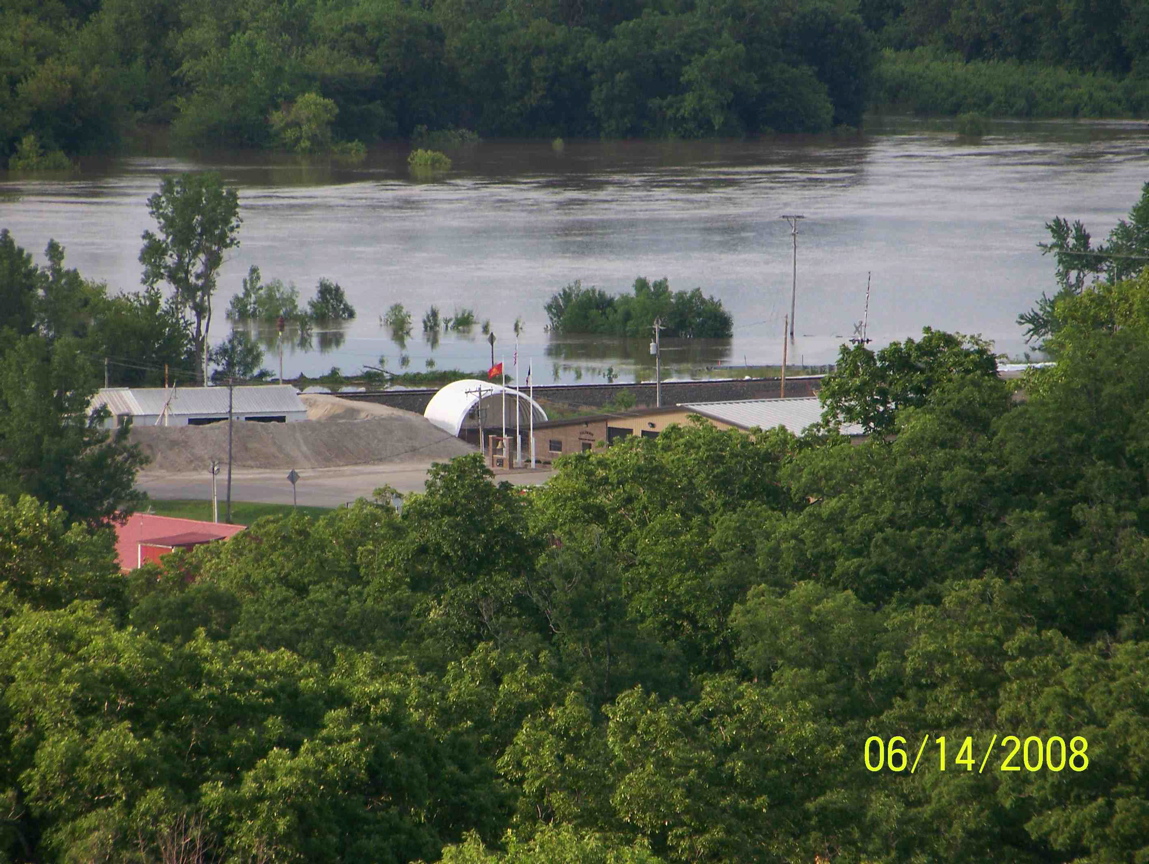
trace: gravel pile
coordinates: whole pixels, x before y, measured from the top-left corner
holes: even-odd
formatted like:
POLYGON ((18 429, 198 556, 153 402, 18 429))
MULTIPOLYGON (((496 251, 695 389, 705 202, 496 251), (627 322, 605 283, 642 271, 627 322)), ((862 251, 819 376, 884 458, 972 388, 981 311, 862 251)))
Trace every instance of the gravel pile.
MULTIPOLYGON (((368 403, 357 403, 334 396, 303 396, 310 417, 324 417, 295 423, 265 423, 238 421, 234 422, 233 465, 237 468, 291 469, 324 468, 397 462, 445 461, 455 456, 476 452, 474 447, 430 424, 422 415, 368 403)), ((199 426, 133 426, 131 437, 152 460, 144 470, 174 473, 197 472, 207 468, 213 458, 227 464, 227 422, 199 426)))

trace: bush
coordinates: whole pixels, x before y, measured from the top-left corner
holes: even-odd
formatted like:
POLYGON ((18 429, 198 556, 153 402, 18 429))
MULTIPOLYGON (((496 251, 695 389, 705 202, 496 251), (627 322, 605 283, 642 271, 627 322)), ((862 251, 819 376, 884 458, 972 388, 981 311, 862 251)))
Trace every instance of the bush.
POLYGON ((28 134, 21 139, 14 154, 10 158, 8 168, 13 171, 68 171, 73 169, 74 165, 62 151, 58 150, 44 151, 36 135, 28 134))
POLYGON ((299 305, 299 291, 294 285, 285 285, 281 280, 275 279, 268 283, 262 283, 260 269, 254 266, 249 269, 248 277, 243 280, 241 293, 233 297, 226 312, 226 318, 235 321, 258 321, 271 324, 282 316, 286 321, 298 324, 308 317, 299 305))
POLYGON ((986 130, 986 122, 983 116, 975 112, 969 112, 958 115, 956 122, 956 128, 959 135, 963 137, 974 138, 979 138, 983 136, 986 130))
POLYGON ((633 285, 634 295, 612 296, 597 288, 585 288, 577 281, 565 287, 551 297, 545 306, 552 332, 563 334, 577 333, 635 337, 647 335, 656 319, 661 319, 665 335, 692 338, 729 338, 732 334, 732 319, 716 298, 703 296, 700 287, 689 291, 671 292, 666 278, 652 282, 640 276, 633 285))
POLYGON ((309 312, 311 319, 319 321, 341 321, 350 320, 356 318, 356 312, 346 299, 344 291, 340 285, 325 278, 321 278, 318 284, 316 297, 312 298, 309 304, 309 312))
POLYGON ((451 159, 444 153, 432 150, 416 149, 408 156, 408 164, 410 171, 414 174, 423 174, 438 173, 448 171, 452 165, 451 159))
POLYGON ((412 316, 400 302, 389 307, 383 318, 384 324, 391 329, 394 338, 402 338, 410 334, 412 329, 412 316))
POLYGON ((286 103, 270 115, 269 122, 279 142, 287 148, 299 153, 314 153, 330 151, 332 144, 331 124, 339 112, 336 103, 315 93, 302 94, 294 103, 286 103))

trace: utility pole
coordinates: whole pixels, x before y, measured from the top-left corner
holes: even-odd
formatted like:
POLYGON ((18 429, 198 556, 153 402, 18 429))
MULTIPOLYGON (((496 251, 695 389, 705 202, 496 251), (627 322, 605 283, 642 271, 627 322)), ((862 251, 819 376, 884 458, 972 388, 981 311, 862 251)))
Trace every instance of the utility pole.
POLYGON ((782 365, 780 389, 780 398, 785 398, 785 392, 786 374, 788 354, 787 355, 788 344, 786 338, 786 334, 789 318, 784 318, 783 346, 782 365))
POLYGON ((872 272, 869 272, 867 278, 867 286, 863 320, 854 326, 855 336, 849 340, 852 344, 859 345, 863 345, 867 344, 871 341, 868 337, 867 333, 868 327, 868 310, 870 298, 871 282, 872 272))
POLYGON ((228 462, 226 492, 226 509, 225 522, 231 525, 232 519, 232 471, 233 449, 233 404, 234 376, 228 375, 228 391, 229 395, 228 410, 228 462))
POLYGON ((660 332, 663 327, 660 317, 654 321, 652 326, 654 338, 650 346, 650 352, 656 357, 656 407, 662 407, 661 386, 661 363, 660 340, 660 332))
POLYGON ((794 329, 796 298, 796 270, 798 235, 798 222, 806 217, 800 215, 783 215, 782 218, 788 221, 792 229, 793 251, 793 273, 792 292, 791 311, 789 319, 789 337, 792 342, 794 339, 794 329))
POLYGON ((466 395, 474 394, 478 394, 478 400, 476 408, 478 416, 479 440, 479 446, 480 452, 484 454, 484 462, 486 457, 484 447, 483 429, 484 423, 484 412, 482 400, 483 398, 483 389, 481 385, 477 389, 465 390, 466 395))
POLYGON ((105 389, 109 388, 109 361, 106 356, 104 359, 104 385, 105 389))
POLYGON ((277 343, 279 366, 279 384, 283 385, 283 352, 282 339, 286 324, 285 317, 281 315, 277 319, 277 343))

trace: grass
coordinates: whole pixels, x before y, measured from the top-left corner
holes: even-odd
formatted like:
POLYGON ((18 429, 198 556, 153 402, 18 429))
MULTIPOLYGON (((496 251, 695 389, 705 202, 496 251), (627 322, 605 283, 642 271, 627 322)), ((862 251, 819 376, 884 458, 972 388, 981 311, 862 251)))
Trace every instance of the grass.
MULTIPOLYGON (((328 508, 309 506, 301 506, 294 508, 290 505, 232 501, 232 517, 235 524, 247 525, 264 516, 278 516, 290 514, 294 509, 301 514, 314 518, 320 517, 330 512, 328 508)), ((176 499, 167 500, 150 499, 143 508, 145 512, 149 509, 156 515, 209 521, 213 518, 211 500, 176 499)), ((225 512, 225 504, 221 500, 219 507, 221 522, 225 512)))

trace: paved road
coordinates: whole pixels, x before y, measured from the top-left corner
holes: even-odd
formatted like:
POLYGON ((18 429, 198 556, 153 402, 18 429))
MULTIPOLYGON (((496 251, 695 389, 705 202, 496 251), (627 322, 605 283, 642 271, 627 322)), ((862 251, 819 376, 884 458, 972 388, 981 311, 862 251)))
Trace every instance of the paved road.
MULTIPOLYGON (((397 463, 393 464, 298 470, 299 478, 297 486, 298 505, 336 507, 361 497, 370 497, 376 488, 389 485, 403 493, 423 490, 429 463, 397 463)), ((286 477, 288 469, 262 470, 244 469, 233 472, 232 501, 292 504, 292 488, 286 477)), ((176 474, 152 472, 140 472, 136 485, 154 499, 192 499, 211 500, 211 475, 204 471, 196 474, 176 474)), ((501 472, 497 480, 507 480, 518 485, 533 485, 545 482, 552 475, 550 469, 501 472)), ((225 496, 225 472, 220 472, 218 492, 221 503, 225 496)))

